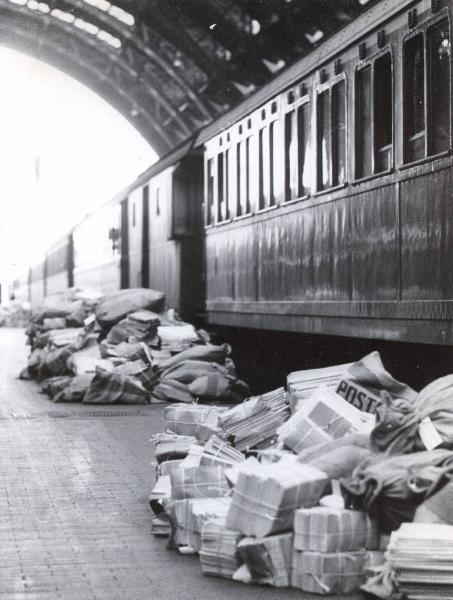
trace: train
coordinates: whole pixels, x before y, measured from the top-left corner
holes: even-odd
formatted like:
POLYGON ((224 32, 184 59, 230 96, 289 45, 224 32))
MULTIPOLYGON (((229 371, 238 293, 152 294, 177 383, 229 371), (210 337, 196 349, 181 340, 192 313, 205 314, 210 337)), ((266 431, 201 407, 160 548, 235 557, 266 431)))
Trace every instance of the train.
POLYGON ((33 266, 15 289, 33 303, 70 287, 97 289, 106 292, 129 287, 149 287, 161 290, 184 319, 201 321, 212 326, 408 342, 449 346, 453 345, 453 260, 451 26, 453 2, 446 0, 381 0, 277 76, 268 84, 161 159, 112 200, 78 224, 47 252, 44 262, 33 266))

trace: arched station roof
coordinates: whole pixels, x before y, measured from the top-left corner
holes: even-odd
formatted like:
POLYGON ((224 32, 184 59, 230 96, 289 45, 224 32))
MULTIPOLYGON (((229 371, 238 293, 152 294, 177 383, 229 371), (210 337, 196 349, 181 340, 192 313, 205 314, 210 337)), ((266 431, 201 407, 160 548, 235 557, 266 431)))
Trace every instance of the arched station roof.
POLYGON ((353 19, 377 0, 0 0, 0 44, 26 53, 53 65, 76 78, 99 94, 122 113, 142 134, 161 156, 261 87, 286 67, 308 52, 328 36, 353 19))

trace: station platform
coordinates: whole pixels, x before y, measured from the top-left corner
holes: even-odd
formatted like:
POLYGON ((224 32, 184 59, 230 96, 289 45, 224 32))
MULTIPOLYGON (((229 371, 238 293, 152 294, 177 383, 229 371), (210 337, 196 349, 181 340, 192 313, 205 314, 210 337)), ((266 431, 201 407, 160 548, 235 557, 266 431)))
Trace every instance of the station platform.
POLYGON ((280 589, 242 585, 226 580, 202 576, 198 559, 192 556, 182 556, 166 549, 166 541, 151 536, 151 516, 148 500, 153 483, 150 437, 163 429, 163 406, 86 406, 78 404, 53 404, 40 392, 36 383, 18 380, 17 376, 26 361, 27 351, 23 330, 0 328, 0 524, 0 597, 4 600, 171 600, 220 600, 234 598, 248 600, 303 599, 320 598, 292 589, 280 589))

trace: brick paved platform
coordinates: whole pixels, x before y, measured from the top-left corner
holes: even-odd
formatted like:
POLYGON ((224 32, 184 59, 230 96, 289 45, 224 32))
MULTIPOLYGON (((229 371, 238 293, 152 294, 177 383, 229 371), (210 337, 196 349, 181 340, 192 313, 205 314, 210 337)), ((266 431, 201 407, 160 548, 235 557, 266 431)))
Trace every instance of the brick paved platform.
POLYGON ((224 580, 205 577, 201 574, 198 559, 167 551, 165 540, 153 538, 150 532, 149 490, 153 487, 149 438, 163 427, 162 406, 92 407, 80 405, 51 403, 34 382, 19 381, 16 376, 25 364, 27 351, 22 330, 0 329, 0 600, 194 600, 255 599, 266 600, 315 598, 294 590, 282 590, 253 586, 249 587, 224 580))

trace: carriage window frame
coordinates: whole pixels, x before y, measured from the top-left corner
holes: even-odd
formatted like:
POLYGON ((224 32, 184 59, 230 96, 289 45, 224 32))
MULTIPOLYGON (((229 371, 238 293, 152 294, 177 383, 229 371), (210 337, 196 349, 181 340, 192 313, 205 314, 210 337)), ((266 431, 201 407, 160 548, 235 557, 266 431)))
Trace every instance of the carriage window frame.
MULTIPOLYGON (((324 83, 316 83, 314 90, 314 98, 313 103, 315 114, 314 123, 314 130, 311 136, 314 147, 314 182, 312 182, 312 190, 314 187, 313 197, 315 197, 342 189, 348 186, 349 180, 348 176, 349 170, 348 146, 349 130, 349 116, 348 105, 350 94, 348 78, 344 71, 339 74, 334 76, 328 81, 324 83), (343 81, 344 84, 344 99, 345 111, 344 118, 345 128, 344 149, 345 169, 344 182, 337 184, 332 184, 327 187, 320 187, 319 176, 319 161, 320 157, 319 140, 319 118, 318 101, 320 96, 327 91, 329 92, 330 112, 330 121, 331 129, 330 136, 332 141, 333 130, 332 123, 332 91, 335 86, 343 81)), ((333 172, 332 163, 333 152, 331 147, 330 168, 330 178, 332 179, 333 172)))
POLYGON ((278 111, 273 113, 269 109, 268 113, 272 116, 261 123, 257 131, 258 135, 257 139, 258 143, 258 191, 256 213, 261 213, 276 209, 279 205, 278 189, 276 189, 276 179, 275 174, 280 162, 278 152, 279 120, 278 111), (268 169, 268 176, 265 176, 265 169, 268 169), (266 145, 267 150, 265 154, 264 150, 266 145))
POLYGON ((253 159, 252 145, 255 141, 256 133, 252 117, 250 115, 248 118, 235 126, 235 129, 240 133, 232 141, 231 147, 235 147, 234 157, 235 159, 235 169, 234 173, 236 181, 236 191, 234 207, 230 205, 230 216, 229 221, 238 221, 253 216, 254 212, 251 180, 252 176, 251 169, 251 162, 253 159), (242 197, 241 180, 244 175, 245 183, 244 189, 246 194, 245 205, 246 211, 238 210, 242 206, 244 201, 242 197), (242 174, 245 167, 245 175, 242 174))
POLYGON ((355 66, 353 74, 354 96, 353 110, 354 126, 353 154, 354 160, 353 164, 354 172, 354 184, 390 174, 394 171, 395 165, 395 80, 394 53, 390 44, 378 52, 355 66), (391 113, 392 118, 391 129, 391 134, 392 142, 386 146, 391 146, 391 158, 389 168, 384 170, 376 171, 378 149, 376 143, 376 126, 375 99, 376 95, 375 82, 375 76, 376 62, 388 55, 390 58, 392 106, 391 113), (364 175, 358 175, 358 155, 357 155, 359 123, 358 112, 358 85, 357 81, 359 73, 367 68, 371 68, 371 90, 370 94, 371 98, 372 113, 371 122, 372 126, 371 143, 371 173, 364 175))
POLYGON ((313 151, 315 144, 313 136, 317 134, 313 131, 312 110, 313 106, 310 91, 309 91, 295 101, 287 104, 282 114, 283 142, 283 176, 284 184, 282 205, 286 206, 297 202, 306 200, 310 198, 313 188, 316 187, 316 175, 313 183, 313 175, 311 175, 309 187, 310 193, 299 195, 300 187, 300 164, 299 160, 301 150, 299 142, 299 127, 298 118, 299 110, 303 107, 308 107, 310 128, 308 139, 310 146, 309 158, 308 162, 310 172, 312 167, 313 151), (297 170, 297 192, 295 197, 291 197, 288 193, 290 189, 291 171, 291 163, 288 159, 289 155, 286 136, 287 128, 287 119, 290 115, 295 121, 296 146, 295 150, 297 170))
POLYGON ((445 20, 448 22, 448 27, 450 43, 450 60, 449 65, 450 91, 452 86, 453 76, 452 55, 452 24, 448 8, 443 8, 433 17, 425 20, 412 30, 403 36, 401 44, 402 68, 402 80, 401 84, 402 93, 401 102, 403 118, 402 137, 402 153, 400 169, 405 169, 441 158, 447 156, 452 153, 453 143, 452 93, 449 94, 449 109, 448 113, 450 122, 448 131, 449 137, 449 142, 448 149, 439 152, 435 154, 430 154, 430 147, 432 139, 431 102, 429 94, 429 89, 430 72, 431 66, 427 39, 429 30, 445 20), (407 129, 406 102, 406 83, 405 48, 406 43, 421 34, 423 38, 424 60, 424 108, 425 136, 424 145, 425 151, 423 157, 411 161, 408 157, 408 137, 406 134, 407 129))

